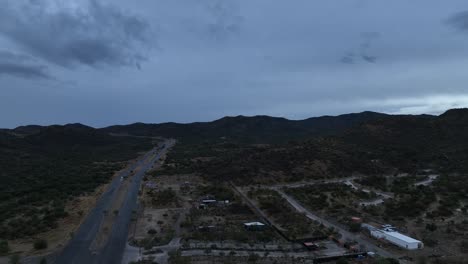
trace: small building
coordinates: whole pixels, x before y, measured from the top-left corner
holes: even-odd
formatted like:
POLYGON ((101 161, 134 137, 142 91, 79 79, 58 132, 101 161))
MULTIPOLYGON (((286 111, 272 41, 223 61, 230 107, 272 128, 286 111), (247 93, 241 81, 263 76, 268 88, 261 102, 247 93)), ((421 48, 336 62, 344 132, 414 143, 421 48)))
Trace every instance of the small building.
POLYGON ((386 230, 374 229, 376 230, 371 230, 371 236, 372 236, 379 239, 384 239, 389 242, 402 248, 410 250, 414 250, 423 248, 423 243, 420 241, 407 236, 398 232, 393 229, 389 228, 384 229, 386 230))
POLYGON ((200 227, 199 225, 197 229, 201 232, 209 232, 215 229, 217 227, 213 225, 201 225, 200 227))
POLYGON ((199 205, 199 209, 206 209, 206 208, 215 206, 219 203, 218 202, 216 199, 210 198, 204 198, 206 199, 202 199, 199 205))
POLYGON ((213 199, 203 199, 202 202, 204 204, 208 204, 206 205, 210 204, 214 204, 217 203, 217 200, 213 199))
POLYGON ((215 196, 211 195, 207 195, 202 198, 201 199, 201 203, 209 205, 207 204, 213 204, 217 203, 217 200, 215 196))
POLYGON ((266 225, 260 222, 248 222, 243 224, 245 229, 251 231, 260 231, 265 230, 266 226, 266 225))
POLYGON ((304 242, 303 244, 306 248, 307 249, 312 251, 315 250, 319 249, 319 245, 313 242, 304 242))
POLYGON ((223 201, 218 201, 218 204, 222 206, 225 205, 227 205, 231 202, 228 200, 221 200, 223 201))
POLYGON ((158 187, 157 183, 153 182, 154 181, 150 181, 146 183, 145 186, 150 189, 157 189, 158 187))

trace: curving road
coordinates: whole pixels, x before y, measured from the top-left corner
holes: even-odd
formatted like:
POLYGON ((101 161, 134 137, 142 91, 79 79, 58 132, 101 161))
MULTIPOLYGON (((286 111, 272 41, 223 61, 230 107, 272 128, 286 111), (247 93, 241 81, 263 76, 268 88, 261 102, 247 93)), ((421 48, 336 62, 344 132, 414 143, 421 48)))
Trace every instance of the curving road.
POLYGON ((141 182, 145 174, 160 157, 173 145, 174 141, 167 141, 162 149, 155 148, 148 152, 132 165, 116 176, 106 191, 99 199, 95 207, 87 216, 85 220, 81 225, 72 238, 55 260, 56 264, 82 264, 103 263, 108 264, 117 263, 121 263, 123 253, 127 242, 128 232, 133 212, 137 207, 137 197, 141 182), (140 168, 131 179, 131 184, 128 190, 124 201, 114 222, 106 245, 97 251, 91 252, 90 248, 98 233, 100 225, 104 217, 103 211, 110 209, 112 202, 115 198, 121 181, 121 177, 129 177, 133 169, 140 168))
POLYGON ((378 248, 375 244, 368 240, 364 238, 358 233, 352 233, 338 225, 334 224, 323 218, 313 213, 309 210, 304 207, 296 200, 281 190, 277 189, 276 191, 294 208, 299 212, 304 214, 308 218, 315 221, 319 222, 328 228, 332 227, 337 230, 342 234, 344 239, 354 240, 360 244, 365 246, 367 251, 371 251, 375 252, 384 257, 398 258, 398 257, 382 248, 378 248))

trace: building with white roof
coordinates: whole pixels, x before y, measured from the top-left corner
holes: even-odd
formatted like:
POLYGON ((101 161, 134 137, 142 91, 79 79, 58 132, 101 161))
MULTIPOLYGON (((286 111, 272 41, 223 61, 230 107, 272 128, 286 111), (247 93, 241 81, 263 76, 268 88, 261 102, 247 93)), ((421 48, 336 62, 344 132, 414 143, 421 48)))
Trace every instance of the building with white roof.
POLYGON ((244 223, 244 227, 248 230, 263 230, 266 226, 266 225, 260 222, 247 222, 249 223, 244 223))
POLYGON ((387 230, 373 229, 374 230, 370 230, 371 235, 379 239, 384 239, 390 242, 391 243, 403 248, 410 250, 414 250, 423 248, 424 244, 420 241, 407 236, 396 231, 390 231, 388 228, 387 230))

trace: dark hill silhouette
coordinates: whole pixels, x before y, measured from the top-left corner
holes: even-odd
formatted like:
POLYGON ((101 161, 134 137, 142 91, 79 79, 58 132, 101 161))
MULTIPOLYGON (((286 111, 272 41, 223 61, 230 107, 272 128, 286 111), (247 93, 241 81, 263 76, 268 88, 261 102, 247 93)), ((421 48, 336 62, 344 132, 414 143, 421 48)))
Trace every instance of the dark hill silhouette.
POLYGON ((439 116, 399 116, 385 119, 373 120, 352 128, 339 137, 341 141, 372 153, 375 158, 384 157, 394 165, 413 167, 423 164, 435 163, 446 168, 453 167, 460 169, 466 166, 464 161, 468 156, 468 109, 454 109, 446 112, 439 116))
MULTIPOLYGON (((309 139, 291 141, 286 144, 254 147, 241 144, 224 144, 220 142, 211 142, 215 145, 210 149, 210 144, 204 144, 182 147, 180 152, 173 155, 173 161, 182 167, 178 169, 187 173, 195 171, 213 180, 233 180, 240 184, 264 182, 274 182, 278 180, 287 179, 292 181, 307 178, 348 176, 354 172, 358 172, 371 175, 401 171, 412 173, 427 169, 432 169, 442 172, 468 172, 468 122, 464 122, 468 117, 468 110, 451 110, 439 116, 421 115, 379 115, 375 118, 359 122, 354 118, 363 114, 350 117, 350 123, 345 124, 342 117, 338 121, 332 117, 324 123, 328 135, 310 133, 309 139), (193 157, 212 157, 208 162, 192 162, 193 157), (341 127, 333 132, 332 127, 341 127)), ((318 128, 317 119, 313 119, 313 128, 318 128)), ((167 168, 170 173, 172 168, 167 168)))
POLYGON ((364 112, 348 115, 315 117, 302 120, 290 120, 283 118, 264 116, 258 116, 248 117, 244 116, 226 117, 210 122, 198 122, 186 124, 172 123, 152 124, 136 123, 128 125, 120 125, 107 127, 100 130, 110 133, 139 135, 144 136, 153 136, 172 137, 188 141, 221 139, 257 143, 282 142, 289 140, 294 140, 308 138, 314 136, 321 136, 338 134, 355 125, 366 121, 389 117, 389 115, 371 112, 364 112))

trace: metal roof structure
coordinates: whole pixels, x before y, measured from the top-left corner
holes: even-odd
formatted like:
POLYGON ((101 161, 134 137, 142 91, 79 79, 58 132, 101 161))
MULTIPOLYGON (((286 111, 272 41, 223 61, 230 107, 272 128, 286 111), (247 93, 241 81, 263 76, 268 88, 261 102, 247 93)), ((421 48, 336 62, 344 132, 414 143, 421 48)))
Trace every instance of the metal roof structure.
POLYGON ((247 222, 249 223, 244 223, 245 226, 264 226, 266 225, 260 222, 247 222))
POLYGON ((394 237, 403 241, 407 243, 421 243, 421 241, 417 240, 407 236, 395 231, 394 232, 380 231, 390 236, 394 237))

